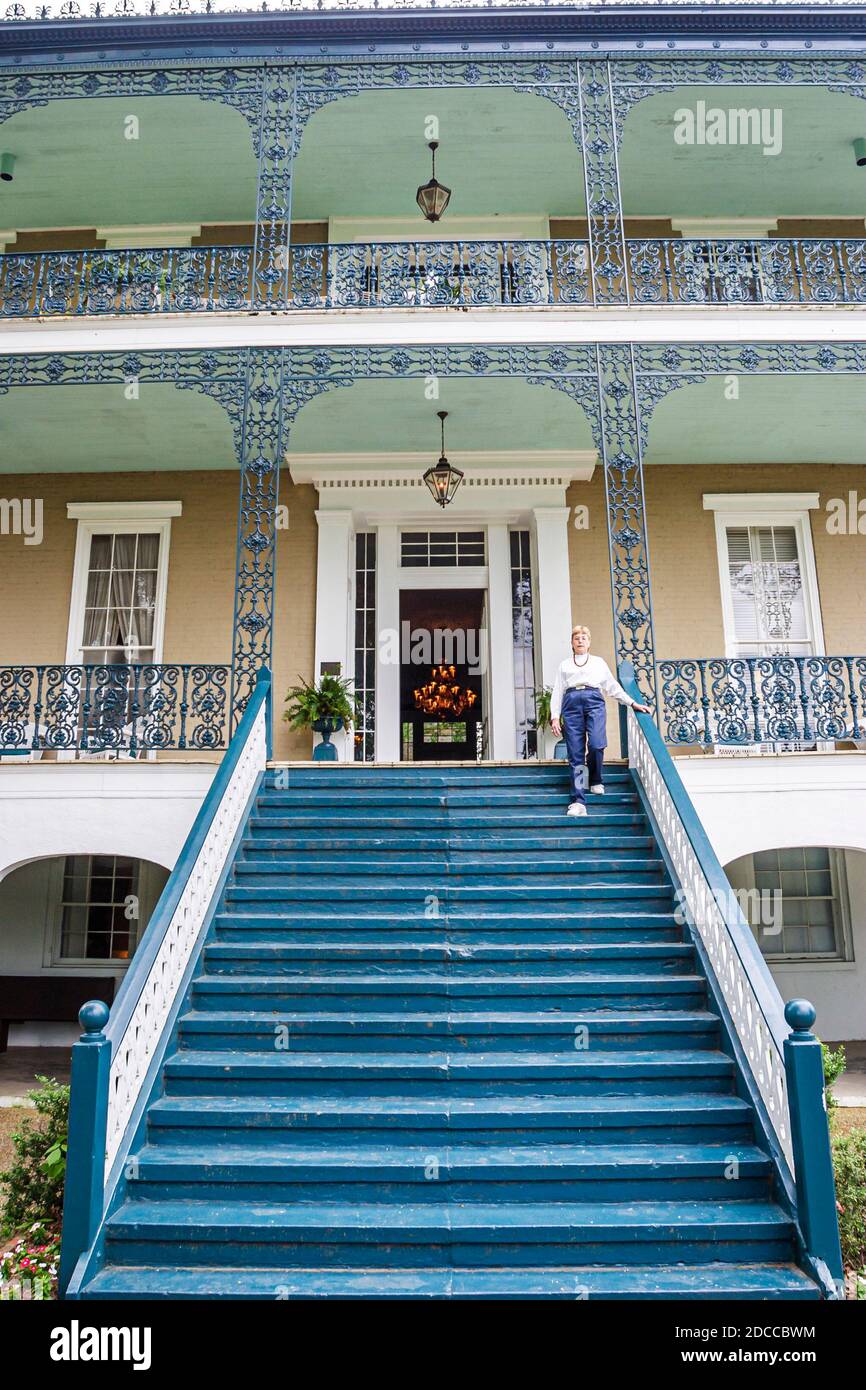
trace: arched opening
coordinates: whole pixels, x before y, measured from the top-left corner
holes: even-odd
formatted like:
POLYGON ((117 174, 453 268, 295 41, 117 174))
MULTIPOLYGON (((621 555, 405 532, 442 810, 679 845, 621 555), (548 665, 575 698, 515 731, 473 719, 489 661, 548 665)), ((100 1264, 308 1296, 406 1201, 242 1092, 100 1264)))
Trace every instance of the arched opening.
POLYGON ((815 844, 759 848, 726 864, 726 873, 784 999, 803 997, 810 999, 818 1010, 817 1029, 823 1041, 845 1043, 849 1056, 849 1077, 860 1073, 861 1090, 866 1091, 866 912, 866 852, 838 846, 815 844))
POLYGON ((87 999, 97 997, 110 1002, 140 942, 169 875, 167 867, 129 855, 95 852, 37 858, 18 866, 0 882, 0 1084, 6 1067, 18 1076, 29 1068, 34 1076, 44 1065, 67 1066, 69 1047, 78 1036, 77 1010, 87 999))

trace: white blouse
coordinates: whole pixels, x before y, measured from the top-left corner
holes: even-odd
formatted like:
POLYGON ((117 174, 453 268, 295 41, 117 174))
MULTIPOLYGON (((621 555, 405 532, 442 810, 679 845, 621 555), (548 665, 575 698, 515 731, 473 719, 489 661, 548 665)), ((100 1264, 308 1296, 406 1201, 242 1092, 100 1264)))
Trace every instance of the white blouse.
POLYGON ((551 700, 551 718, 559 718, 565 691, 570 688, 594 688, 626 705, 632 705, 636 702, 625 691, 613 675, 606 662, 600 657, 590 654, 585 657, 568 656, 559 666, 553 686, 551 700))

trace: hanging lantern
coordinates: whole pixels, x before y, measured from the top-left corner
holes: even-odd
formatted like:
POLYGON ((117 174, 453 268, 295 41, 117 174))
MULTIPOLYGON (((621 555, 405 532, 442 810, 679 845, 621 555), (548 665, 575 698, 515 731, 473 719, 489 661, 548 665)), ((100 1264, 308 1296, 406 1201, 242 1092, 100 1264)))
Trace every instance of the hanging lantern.
POLYGON ((435 501, 443 508, 451 502, 464 478, 463 472, 450 464, 445 454, 444 435, 444 421, 447 417, 448 412, 440 410, 437 414, 441 423, 441 454, 439 460, 424 473, 423 478, 435 501))
POLYGON ((435 153, 438 146, 438 141, 430 141, 429 146, 432 156, 432 177, 427 183, 419 186, 416 192, 416 201, 426 220, 434 224, 439 220, 449 204, 452 190, 439 183, 435 176, 435 153))

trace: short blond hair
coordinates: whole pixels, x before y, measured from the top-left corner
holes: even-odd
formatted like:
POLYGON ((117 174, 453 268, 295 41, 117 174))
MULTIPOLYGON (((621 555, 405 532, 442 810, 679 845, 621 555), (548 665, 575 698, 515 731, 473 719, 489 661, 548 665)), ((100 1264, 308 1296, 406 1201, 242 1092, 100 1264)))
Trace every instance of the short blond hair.
POLYGON ((585 632, 591 639, 591 630, 586 625, 578 624, 572 628, 571 634, 572 638, 576 632, 585 632))

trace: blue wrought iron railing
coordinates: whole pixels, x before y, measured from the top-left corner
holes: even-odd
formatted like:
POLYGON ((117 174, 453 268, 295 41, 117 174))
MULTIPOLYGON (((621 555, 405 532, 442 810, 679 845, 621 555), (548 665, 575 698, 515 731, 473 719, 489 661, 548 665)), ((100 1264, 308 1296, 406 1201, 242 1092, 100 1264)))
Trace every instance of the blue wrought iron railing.
POLYGON ((664 660, 658 662, 659 727, 667 745, 808 745, 820 742, 866 740, 866 657, 862 656, 769 656, 664 660))
POLYGON ((858 303, 866 301, 866 240, 816 239, 773 239, 761 240, 637 240, 626 243, 631 302, 638 304, 719 304, 726 305, 827 304, 858 303))
MULTIPOLYGON (((282 290, 274 299, 288 310, 399 308, 590 306, 595 302, 587 240, 513 241, 445 241, 349 244, 297 244, 278 254, 269 276, 282 290)), ((253 249, 250 245, 110 251, 90 250, 13 253, 0 256, 0 318, 249 311, 252 307, 253 249)), ((644 239, 627 242, 628 296, 634 305, 720 305, 850 304, 866 302, 866 240, 693 241, 644 239)))
POLYGON ((226 664, 164 664, 72 665, 0 665, 0 757, 16 755, 38 758, 48 751, 137 756, 160 750, 189 750, 208 751, 224 749, 228 743, 228 696, 231 667, 226 664))
MULTIPOLYGON (((786 1006, 653 718, 630 709, 623 713, 627 757, 676 890, 677 916, 687 926, 711 987, 732 1052, 774 1156, 780 1190, 795 1211, 801 1238, 801 1258, 829 1298, 842 1298, 842 1265, 826 1107, 821 1043, 811 1031, 817 1012, 807 1000, 789 1000, 786 1006)), ((646 698, 637 685, 633 666, 627 661, 620 664, 619 675, 625 690, 637 701, 646 698)))

